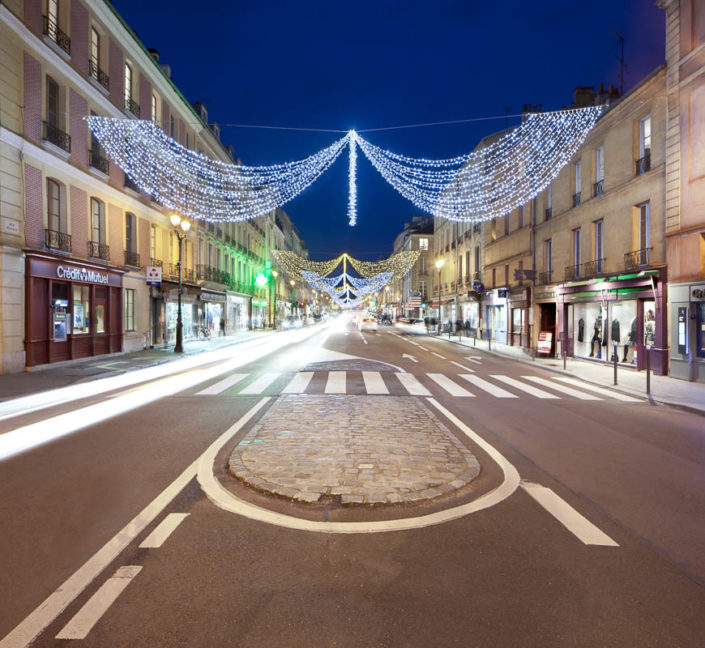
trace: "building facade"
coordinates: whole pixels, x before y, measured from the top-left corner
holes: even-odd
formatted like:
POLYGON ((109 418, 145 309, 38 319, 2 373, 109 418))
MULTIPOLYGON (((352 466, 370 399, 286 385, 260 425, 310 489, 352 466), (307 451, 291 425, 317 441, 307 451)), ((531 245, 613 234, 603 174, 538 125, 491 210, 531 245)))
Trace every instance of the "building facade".
POLYGON ((434 223, 430 217, 415 216, 410 223, 406 223, 401 233, 396 237, 393 250, 395 254, 404 251, 419 251, 419 256, 410 270, 402 277, 392 282, 389 290, 385 290, 386 301, 391 302, 393 311, 392 317, 419 318, 424 317, 427 304, 431 294, 433 270, 433 257, 434 223))

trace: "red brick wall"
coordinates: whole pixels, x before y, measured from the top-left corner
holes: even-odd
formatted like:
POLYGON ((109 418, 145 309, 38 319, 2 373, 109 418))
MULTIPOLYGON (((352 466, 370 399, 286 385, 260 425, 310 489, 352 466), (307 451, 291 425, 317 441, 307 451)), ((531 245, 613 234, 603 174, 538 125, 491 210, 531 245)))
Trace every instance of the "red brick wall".
POLYGON ((73 0, 71 7, 71 61, 75 68, 85 75, 88 75, 88 43, 89 35, 88 28, 89 18, 87 10, 80 0, 73 0))
POLYGON ((88 197, 86 192, 74 186, 70 186, 70 212, 71 224, 72 250, 75 255, 81 257, 86 258, 88 253, 87 246, 89 229, 88 216, 88 197))
POLYGON ((43 180, 42 171, 26 163, 24 167, 25 177, 25 204, 26 208, 25 219, 25 231, 26 245, 31 248, 42 249, 44 224, 43 211, 43 180))
POLYGON ((108 215, 107 232, 111 263, 115 265, 124 265, 124 243, 123 239, 124 225, 124 218, 122 209, 117 205, 110 203, 108 206, 108 215))
POLYGON ((151 107, 151 85, 148 79, 144 74, 140 74, 139 98, 140 108, 140 118, 146 120, 152 120, 151 107))
POLYGON ((124 110, 124 60, 122 51, 117 43, 111 38, 109 46, 109 64, 110 92, 110 97, 114 104, 124 110))
POLYGON ((24 22, 28 29, 37 35, 42 35, 42 24, 43 4, 43 0, 25 0, 24 7, 24 22))
POLYGON ((35 141, 40 141, 42 136, 42 130, 41 103, 42 99, 41 84, 41 67, 38 61, 25 52, 24 55, 24 110, 23 114, 24 124, 24 135, 28 138, 35 141))
POLYGON ((163 101, 162 104, 162 127, 164 131, 167 135, 170 135, 170 109, 168 104, 163 101))
POLYGON ((86 168, 88 163, 88 126, 84 118, 88 112, 86 100, 74 90, 71 88, 69 92, 69 130, 71 137, 71 160, 81 167, 86 168))

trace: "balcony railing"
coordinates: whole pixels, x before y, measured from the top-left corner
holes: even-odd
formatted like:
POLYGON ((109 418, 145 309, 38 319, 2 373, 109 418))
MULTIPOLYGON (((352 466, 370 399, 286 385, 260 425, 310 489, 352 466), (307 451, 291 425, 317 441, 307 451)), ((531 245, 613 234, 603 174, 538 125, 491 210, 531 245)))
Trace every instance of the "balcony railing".
POLYGON ((129 175, 125 174, 124 179, 124 187, 138 193, 140 192, 139 186, 131 179, 129 175))
POLYGON ((205 265, 198 265, 196 269, 196 275, 197 279, 211 281, 227 285, 231 285, 231 278, 228 272, 205 265))
POLYGON ((564 279, 566 281, 572 281, 576 279, 580 276, 580 266, 578 265, 565 266, 564 279))
POLYGON ((605 263, 606 259, 602 258, 591 261, 585 262, 582 267, 581 277, 592 277, 604 273, 605 263))
POLYGON ((624 254, 625 270, 629 271, 637 269, 649 265, 649 254, 650 248, 644 248, 624 254))
POLYGON ((44 229, 44 241, 46 248, 54 250, 60 250, 66 252, 71 252, 71 236, 66 233, 49 229, 44 229))
POLYGON ((546 285, 552 283, 552 270, 547 270, 549 271, 539 272, 538 285, 546 285))
POLYGON ((636 168, 635 171, 635 175, 639 176, 649 171, 651 167, 650 162, 650 152, 645 154, 642 158, 638 159, 635 164, 636 168))
POLYGON ((66 133, 56 126, 44 120, 43 124, 44 128, 43 137, 44 140, 68 152, 71 152, 71 137, 66 133))
POLYGON ((107 175, 108 175, 109 171, 109 162, 107 158, 103 155, 102 151, 96 150, 89 150, 89 165, 107 175))
POLYGON ((188 268, 182 267, 182 280, 185 281, 193 281, 194 279, 194 272, 192 268, 188 268))
MULTIPOLYGON (((173 277, 178 277, 179 273, 179 264, 177 263, 169 263, 169 275, 173 277)), ((183 273, 182 276, 183 278, 183 273)))
POLYGON ((71 41, 67 34, 62 31, 50 16, 43 15, 43 34, 47 36, 59 46, 63 50, 70 55, 70 49, 71 41))
POLYGON ((593 196, 597 196, 602 195, 604 191, 603 184, 604 180, 600 180, 593 184, 593 196))
POLYGON ((96 62, 93 58, 89 58, 89 76, 94 79, 102 86, 107 90, 109 90, 109 77, 100 67, 97 61, 96 62))
POLYGON ((545 213, 545 220, 550 220, 552 216, 552 208, 546 208, 545 213))
POLYGON ((140 268, 140 255, 136 252, 125 250, 124 255, 125 260, 124 262, 126 266, 130 266, 140 268))
POLYGON ((134 101, 131 97, 125 97, 125 109, 132 113, 134 116, 139 117, 140 115, 140 107, 138 103, 134 101))
POLYGON ((105 244, 99 242, 93 241, 88 241, 88 256, 94 258, 109 260, 109 246, 105 244))
POLYGON ((581 202, 581 192, 577 192, 573 194, 572 201, 572 205, 573 207, 577 207, 581 202))
POLYGON ((150 266, 162 268, 163 267, 163 263, 160 259, 150 258, 150 266))

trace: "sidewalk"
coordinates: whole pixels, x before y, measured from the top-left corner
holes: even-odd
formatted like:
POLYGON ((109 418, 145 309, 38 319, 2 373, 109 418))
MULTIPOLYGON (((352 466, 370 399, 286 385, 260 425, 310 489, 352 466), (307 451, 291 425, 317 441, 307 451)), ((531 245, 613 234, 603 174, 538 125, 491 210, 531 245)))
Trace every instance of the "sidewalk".
MULTIPOLYGON (((538 356, 533 359, 526 349, 499 343, 492 341, 490 351, 487 340, 453 336, 449 339, 451 343, 459 344, 468 348, 491 353, 580 379, 600 386, 614 389, 627 394, 648 398, 655 403, 670 405, 705 415, 705 384, 687 381, 651 374, 650 381, 650 396, 646 392, 646 372, 618 365, 617 382, 614 386, 614 364, 566 357, 566 367, 564 371, 563 358, 549 358, 538 356)), ((449 342, 448 334, 432 336, 449 342)))
POLYGON ((173 345, 134 352, 105 355, 41 366, 22 373, 4 375, 0 376, 0 402, 26 395, 115 375, 164 363, 188 356, 219 349, 271 334, 271 330, 243 331, 230 336, 216 337, 206 341, 191 340, 184 343, 184 353, 175 354, 173 345))

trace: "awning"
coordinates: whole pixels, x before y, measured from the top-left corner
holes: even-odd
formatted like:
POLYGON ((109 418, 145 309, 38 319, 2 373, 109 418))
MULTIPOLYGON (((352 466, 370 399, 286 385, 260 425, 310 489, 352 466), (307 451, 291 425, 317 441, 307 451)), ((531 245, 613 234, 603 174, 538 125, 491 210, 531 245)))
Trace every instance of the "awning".
MULTIPOLYGON (((449 304, 454 302, 454 298, 449 298, 451 299, 441 300, 441 303, 440 301, 441 306, 449 304)), ((437 301, 433 301, 428 304, 429 307, 434 308, 438 308, 439 304, 439 302, 437 301)))

